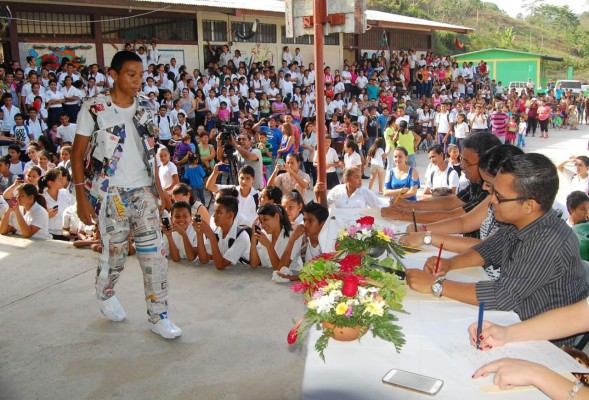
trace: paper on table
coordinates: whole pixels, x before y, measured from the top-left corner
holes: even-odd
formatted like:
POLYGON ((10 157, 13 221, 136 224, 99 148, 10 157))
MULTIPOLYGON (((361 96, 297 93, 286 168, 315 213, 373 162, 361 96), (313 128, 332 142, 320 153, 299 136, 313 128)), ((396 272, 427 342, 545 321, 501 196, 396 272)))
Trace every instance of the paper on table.
MULTIPOLYGON (((564 376, 568 376, 572 372, 585 372, 589 370, 582 366, 566 353, 547 341, 534 341, 513 343, 486 351, 481 351, 469 344, 468 326, 477 319, 473 309, 473 318, 447 318, 443 324, 436 324, 437 329, 435 335, 428 335, 433 342, 452 359, 452 361, 466 376, 470 376, 474 371, 483 365, 501 358, 517 358, 537 363, 545 366, 564 376)), ((515 314, 495 311, 485 312, 485 320, 504 325, 510 325, 519 321, 515 314)), ((473 384, 480 387, 485 391, 495 390, 486 386, 493 386, 493 375, 473 380, 473 384)), ((432 331, 427 327, 428 323, 421 327, 425 331, 432 331)))

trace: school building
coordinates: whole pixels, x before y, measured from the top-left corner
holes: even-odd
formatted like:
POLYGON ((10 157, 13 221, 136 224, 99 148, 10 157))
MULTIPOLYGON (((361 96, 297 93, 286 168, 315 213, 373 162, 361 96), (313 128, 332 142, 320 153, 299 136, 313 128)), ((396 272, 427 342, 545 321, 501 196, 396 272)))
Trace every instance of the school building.
MULTIPOLYGON (((107 65, 115 52, 123 49, 124 43, 137 41, 150 43, 153 38, 157 40, 162 63, 166 63, 174 56, 179 64, 190 68, 203 68, 209 56, 208 44, 214 47, 232 42, 231 50, 239 49, 247 62, 253 57, 254 61, 267 59, 279 65, 283 46, 300 47, 304 65, 313 62, 314 37, 310 35, 287 39, 285 29, 285 2, 277 0, 259 0, 250 2, 233 0, 79 0, 75 2, 55 0, 21 1, 2 2, 2 6, 9 6, 13 19, 7 20, 6 8, 2 9, 4 17, 0 15, 0 61, 20 60, 23 66, 27 56, 36 56, 39 61, 48 60, 58 65, 64 56, 78 64, 98 63, 101 67, 107 65), (257 18, 257 32, 251 39, 241 40, 234 36, 235 29, 249 28, 257 18)), ((345 59, 358 59, 363 52, 373 53, 378 50, 396 50, 414 48, 420 53, 434 48, 434 31, 441 30, 465 34, 472 32, 471 28, 376 11, 367 9, 366 14, 369 30, 362 34, 332 34, 325 37, 324 55, 326 64, 334 68, 341 68, 345 59)))

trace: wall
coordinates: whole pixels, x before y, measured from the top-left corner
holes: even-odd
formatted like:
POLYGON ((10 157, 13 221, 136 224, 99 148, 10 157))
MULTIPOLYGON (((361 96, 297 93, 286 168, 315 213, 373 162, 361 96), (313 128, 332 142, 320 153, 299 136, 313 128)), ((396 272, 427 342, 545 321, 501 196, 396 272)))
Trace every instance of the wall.
MULTIPOLYGON (((175 57, 177 62, 177 67, 184 65, 188 66, 190 73, 195 66, 200 66, 200 60, 197 46, 192 44, 181 45, 165 44, 160 44, 156 47, 160 50, 161 57, 159 61, 163 64, 169 63, 170 58, 175 57)), ((113 45, 104 43, 103 47, 104 51, 104 59, 106 64, 109 65, 112 58, 118 50, 113 45)), ((116 44, 120 51, 124 46, 123 44, 116 44)))
POLYGON ((94 43, 44 43, 41 41, 35 41, 34 43, 24 42, 19 43, 20 62, 23 67, 26 65, 26 56, 37 56, 37 65, 41 66, 41 62, 48 60, 52 62, 52 69, 56 69, 60 64, 63 57, 66 57, 76 65, 82 64, 86 65, 96 63, 96 47, 94 43))

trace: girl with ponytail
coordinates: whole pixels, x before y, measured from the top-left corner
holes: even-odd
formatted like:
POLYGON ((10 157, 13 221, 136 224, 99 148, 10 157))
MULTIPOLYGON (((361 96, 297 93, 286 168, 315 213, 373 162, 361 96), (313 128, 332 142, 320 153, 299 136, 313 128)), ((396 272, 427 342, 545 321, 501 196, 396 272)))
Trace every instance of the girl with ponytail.
POLYGON ((252 227, 252 231, 250 251, 250 264, 253 269, 260 265, 264 267, 271 268, 277 271, 284 271, 283 267, 292 272, 298 272, 302 267, 302 261, 300 253, 302 238, 299 238, 291 247, 291 251, 287 253, 285 250, 288 244, 290 235, 293 229, 285 209, 282 206, 268 203, 260 207, 257 212, 258 216, 252 227))
POLYGON ((63 214, 66 209, 75 203, 74 199, 68 190, 63 188, 63 179, 62 172, 56 168, 48 170, 38 181, 39 191, 45 199, 47 206, 47 210, 49 218, 49 224, 48 229, 54 240, 58 240, 69 241, 69 237, 63 235, 63 214))
POLYGON ((30 183, 23 183, 16 190, 15 199, 10 203, 10 207, 3 217, 0 223, 0 234, 6 234, 15 233, 26 238, 45 239, 51 239, 52 237, 48 230, 49 220, 44 197, 38 193, 36 186, 30 183))

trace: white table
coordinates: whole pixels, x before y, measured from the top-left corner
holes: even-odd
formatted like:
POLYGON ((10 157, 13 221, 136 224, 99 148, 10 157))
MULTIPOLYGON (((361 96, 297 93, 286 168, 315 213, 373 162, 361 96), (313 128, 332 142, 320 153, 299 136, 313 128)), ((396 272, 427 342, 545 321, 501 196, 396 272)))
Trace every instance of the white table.
MULTIPOLYGON (((436 399, 442 399, 540 399, 547 398, 538 390, 534 389, 499 392, 496 386, 491 385, 491 379, 487 378, 485 388, 470 378, 475 369, 449 355, 453 350, 440 348, 440 342, 451 336, 458 343, 457 352, 478 351, 468 345, 467 326, 478 319, 478 307, 446 299, 436 299, 431 295, 419 294, 409 289, 403 306, 411 315, 397 314, 407 342, 401 352, 397 354, 393 344, 374 337, 369 331, 360 341, 340 342, 331 339, 325 353, 325 364, 313 347, 321 332, 312 328, 309 335, 302 391, 302 399, 355 399, 423 399, 429 396, 382 383, 382 378, 389 370, 395 368, 441 379, 445 382, 436 399)), ((488 279, 482 268, 470 268, 452 272, 452 278, 465 282, 475 282, 482 279, 488 279)), ((486 311, 484 319, 507 325, 518 321, 517 314, 510 312, 486 311)), ((422 268, 426 258, 437 253, 436 249, 431 247, 425 252, 406 255, 406 263, 409 268, 422 268)), ((538 351, 549 343, 544 341, 531 346, 538 346, 538 351)))

